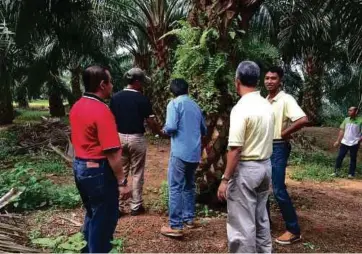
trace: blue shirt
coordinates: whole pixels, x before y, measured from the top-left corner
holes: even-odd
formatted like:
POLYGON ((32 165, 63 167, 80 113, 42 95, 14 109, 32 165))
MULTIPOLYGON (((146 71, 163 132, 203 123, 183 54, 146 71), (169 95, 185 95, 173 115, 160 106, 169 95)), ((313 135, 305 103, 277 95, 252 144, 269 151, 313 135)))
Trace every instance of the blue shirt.
POLYGON ((207 128, 200 108, 197 103, 192 100, 188 95, 181 95, 169 102, 167 106, 167 110, 166 123, 163 129, 165 133, 171 136, 171 155, 180 159, 186 162, 197 163, 200 161, 201 155, 201 140, 202 136, 206 135, 207 128))

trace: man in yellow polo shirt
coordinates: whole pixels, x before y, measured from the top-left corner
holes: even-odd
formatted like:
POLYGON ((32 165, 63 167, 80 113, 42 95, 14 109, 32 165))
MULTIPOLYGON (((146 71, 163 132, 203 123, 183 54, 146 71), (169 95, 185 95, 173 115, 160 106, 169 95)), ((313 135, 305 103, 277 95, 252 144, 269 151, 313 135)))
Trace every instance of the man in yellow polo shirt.
POLYGON ((286 225, 286 232, 275 240, 280 244, 287 245, 300 240, 301 238, 300 228, 298 222, 297 214, 287 191, 285 183, 285 176, 287 164, 291 149, 291 146, 288 140, 290 139, 291 135, 300 129, 308 123, 308 119, 303 111, 292 96, 281 90, 281 83, 284 73, 282 68, 276 66, 269 69, 266 74, 264 83, 269 93, 267 97, 273 108, 275 119, 274 129, 273 152, 271 159, 272 165, 272 178, 273 192, 281 212, 286 225))
POLYGON ((229 151, 227 157, 227 165, 218 190, 218 199, 227 201, 228 212, 227 229, 229 252, 234 253, 256 253, 271 253, 272 249, 272 244, 270 232, 270 226, 266 207, 271 179, 271 166, 270 157, 272 153, 273 128, 274 124, 273 111, 271 106, 266 99, 264 99, 256 89, 257 84, 260 76, 260 69, 256 63, 249 61, 245 61, 240 63, 237 69, 235 86, 237 91, 241 98, 232 110, 230 117, 229 145, 229 151))

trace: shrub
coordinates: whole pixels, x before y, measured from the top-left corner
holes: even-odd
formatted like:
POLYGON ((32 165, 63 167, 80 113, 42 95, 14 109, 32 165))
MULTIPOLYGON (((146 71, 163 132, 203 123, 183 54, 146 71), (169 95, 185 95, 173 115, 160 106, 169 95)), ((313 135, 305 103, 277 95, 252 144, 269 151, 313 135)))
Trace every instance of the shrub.
POLYGON ((161 197, 161 206, 164 211, 168 210, 169 194, 168 182, 166 181, 162 181, 160 189, 161 197))
MULTIPOLYGON (((330 176, 334 171, 335 160, 336 158, 327 153, 319 151, 312 152, 296 149, 292 151, 290 158, 290 164, 297 167, 292 171, 291 176, 292 179, 300 181, 304 180, 327 181, 333 181, 334 177, 330 176)), ((343 175, 347 175, 347 167, 342 167, 340 174, 343 175)))
POLYGON ((0 131, 0 160, 3 160, 10 156, 13 148, 15 145, 17 141, 17 137, 16 133, 8 131, 0 131))
POLYGON ((41 176, 39 173, 25 166, 21 166, 17 165, 13 170, 5 171, 0 174, 0 197, 6 193, 12 188, 22 191, 22 194, 13 201, 12 206, 17 210, 31 210, 42 207, 53 205, 65 208, 73 208, 80 204, 80 197, 75 186, 71 185, 59 186, 58 188, 50 181, 41 176))

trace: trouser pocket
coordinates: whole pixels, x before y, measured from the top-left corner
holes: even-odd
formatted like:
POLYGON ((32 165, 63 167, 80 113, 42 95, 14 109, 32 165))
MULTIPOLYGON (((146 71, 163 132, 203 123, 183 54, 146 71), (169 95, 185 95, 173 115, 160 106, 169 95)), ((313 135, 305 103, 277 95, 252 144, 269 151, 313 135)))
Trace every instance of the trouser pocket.
POLYGON ((79 188, 83 195, 87 197, 91 202, 100 201, 102 200, 105 194, 105 173, 103 168, 93 168, 91 169, 87 169, 79 171, 76 172, 76 177, 78 184, 79 188))

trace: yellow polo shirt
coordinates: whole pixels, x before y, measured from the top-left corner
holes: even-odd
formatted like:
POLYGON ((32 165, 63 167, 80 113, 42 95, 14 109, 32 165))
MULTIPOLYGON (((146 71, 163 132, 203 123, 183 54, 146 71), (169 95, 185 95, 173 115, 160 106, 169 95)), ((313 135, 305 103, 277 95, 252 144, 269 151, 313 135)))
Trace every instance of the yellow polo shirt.
MULTIPOLYGON (((287 128, 290 123, 295 121, 305 116, 306 115, 293 97, 281 90, 270 102, 273 108, 275 118, 274 133, 274 139, 281 139, 281 134, 283 130, 287 128)), ((270 96, 267 96, 268 101, 270 96)))
POLYGON ((272 107, 268 101, 259 94, 261 93, 257 91, 244 95, 233 108, 231 112, 230 119, 229 139, 228 144, 229 147, 242 147, 241 156, 240 160, 262 160, 269 159, 272 153, 272 147, 274 128, 274 119, 272 107))

